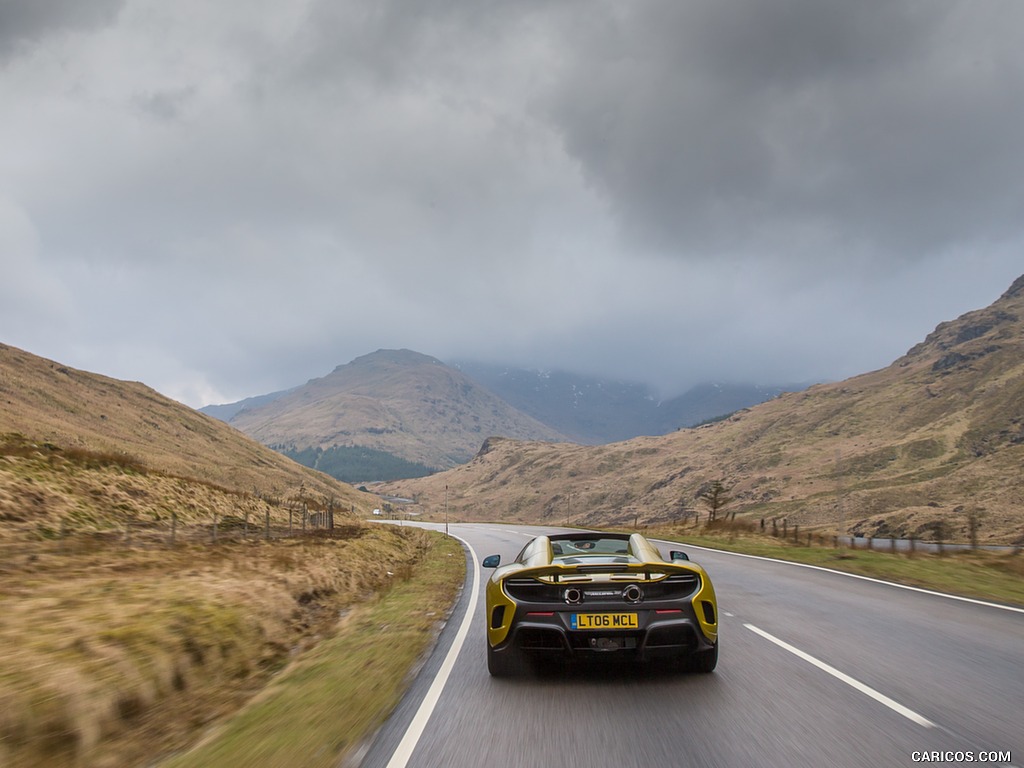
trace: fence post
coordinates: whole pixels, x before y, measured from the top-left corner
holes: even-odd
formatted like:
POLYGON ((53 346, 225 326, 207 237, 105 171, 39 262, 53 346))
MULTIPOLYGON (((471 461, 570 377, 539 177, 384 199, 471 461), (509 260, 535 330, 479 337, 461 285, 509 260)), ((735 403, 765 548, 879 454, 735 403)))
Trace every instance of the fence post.
POLYGON ((174 547, 176 543, 176 538, 177 516, 176 511, 172 511, 171 528, 171 546, 174 547))
POLYGON ((265 540, 270 541, 270 512, 269 505, 265 511, 265 540))
POLYGON ((217 542, 218 528, 218 518, 216 510, 214 509, 213 514, 212 542, 215 543, 217 542))
POLYGON ((795 524, 794 529, 794 542, 797 543, 799 538, 799 524, 795 524))

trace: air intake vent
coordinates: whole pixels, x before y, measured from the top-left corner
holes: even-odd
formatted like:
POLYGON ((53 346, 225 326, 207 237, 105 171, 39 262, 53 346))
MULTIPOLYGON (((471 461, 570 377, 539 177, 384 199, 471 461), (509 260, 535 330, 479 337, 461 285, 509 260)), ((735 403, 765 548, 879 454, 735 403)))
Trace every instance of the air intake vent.
POLYGON ((716 617, 714 605, 709 601, 701 601, 701 604, 705 620, 709 624, 716 624, 716 617))
POLYGON ((497 629, 501 627, 504 620, 505 606, 495 606, 492 612, 490 625, 492 629, 497 629))
POLYGON ((563 597, 558 586, 537 581, 533 579, 519 578, 521 579, 507 579, 504 583, 505 591, 509 596, 518 601, 543 603, 554 602, 562 602, 563 597))

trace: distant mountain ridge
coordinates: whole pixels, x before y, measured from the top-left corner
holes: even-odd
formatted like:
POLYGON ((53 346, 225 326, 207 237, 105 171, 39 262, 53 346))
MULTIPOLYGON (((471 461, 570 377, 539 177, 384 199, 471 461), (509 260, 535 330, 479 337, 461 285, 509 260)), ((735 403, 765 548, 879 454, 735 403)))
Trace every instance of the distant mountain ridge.
POLYGON ((704 383, 692 388, 682 395, 661 401, 650 387, 640 383, 616 381, 557 370, 550 371, 518 368, 467 361, 457 361, 452 364, 520 410, 566 435, 575 442, 586 444, 601 444, 621 441, 642 435, 662 435, 683 427, 690 427, 770 399, 784 392, 804 390, 807 385, 771 386, 720 383, 704 383))
POLYGON ((245 409, 255 408, 273 401, 291 392, 294 388, 251 397, 233 403, 208 405, 199 409, 201 412, 225 422, 229 422, 236 414, 245 409))

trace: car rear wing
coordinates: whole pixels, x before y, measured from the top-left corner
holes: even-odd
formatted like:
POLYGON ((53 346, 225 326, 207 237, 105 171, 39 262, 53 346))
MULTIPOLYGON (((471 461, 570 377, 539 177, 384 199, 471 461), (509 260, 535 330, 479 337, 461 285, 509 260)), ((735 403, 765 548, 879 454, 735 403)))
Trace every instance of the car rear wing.
POLYGON ((592 581, 595 574, 608 574, 612 580, 624 579, 633 580, 639 578, 645 581, 657 581, 679 574, 704 576, 703 569, 693 563, 681 561, 671 563, 662 561, 656 562, 636 563, 552 564, 521 568, 509 574, 509 578, 532 578, 544 581, 559 582, 592 581))

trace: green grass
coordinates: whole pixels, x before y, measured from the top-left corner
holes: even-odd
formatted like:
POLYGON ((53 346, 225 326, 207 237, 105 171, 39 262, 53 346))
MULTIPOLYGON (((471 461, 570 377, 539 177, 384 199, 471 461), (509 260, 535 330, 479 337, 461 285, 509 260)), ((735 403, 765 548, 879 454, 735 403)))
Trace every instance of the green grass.
POLYGON ((259 696, 197 747, 164 763, 163 768, 238 766, 252 768, 301 765, 307 768, 334 766, 381 725, 400 700, 409 681, 409 674, 434 638, 440 622, 446 617, 465 575, 463 550, 455 540, 433 535, 431 549, 407 579, 396 584, 375 602, 355 608, 342 622, 338 632, 286 668, 259 696))
POLYGON ((695 535, 677 531, 649 532, 654 536, 710 548, 810 564, 908 585, 964 596, 1014 605, 1024 605, 1024 555, 990 553, 981 551, 935 555, 918 553, 913 555, 823 546, 810 547, 788 543, 769 536, 744 536, 714 535, 703 532, 695 535))

